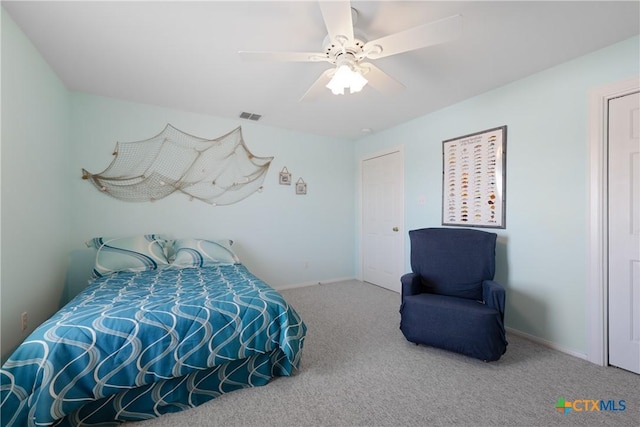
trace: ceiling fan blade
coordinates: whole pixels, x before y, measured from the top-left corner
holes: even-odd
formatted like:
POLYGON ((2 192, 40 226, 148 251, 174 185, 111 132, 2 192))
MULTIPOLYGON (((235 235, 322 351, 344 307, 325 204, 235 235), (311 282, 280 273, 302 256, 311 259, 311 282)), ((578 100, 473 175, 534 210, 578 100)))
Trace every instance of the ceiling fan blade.
POLYGON ((332 73, 335 69, 328 69, 322 73, 318 79, 317 79, 300 99, 299 102, 305 102, 314 100, 321 94, 325 91, 329 91, 327 90, 326 85, 329 81, 332 73))
POLYGON ((340 43, 340 38, 344 37, 351 42, 354 38, 352 10, 351 10, 351 1, 324 1, 320 0, 319 4, 328 33, 329 37, 331 41, 340 43))
POLYGON ((389 95, 397 93, 403 90, 405 86, 381 70, 381 69, 370 63, 362 63, 358 66, 364 70, 364 76, 372 87, 385 95, 389 95))
POLYGON ((250 61, 267 61, 290 62, 314 62, 327 61, 328 59, 325 54, 316 52, 284 52, 262 51, 239 51, 238 53, 243 60, 250 61))
POLYGON ((377 59, 450 41, 460 36, 462 28, 462 15, 454 15, 449 17, 422 25, 368 42, 364 45, 364 51, 367 52, 367 57, 371 59, 377 59))

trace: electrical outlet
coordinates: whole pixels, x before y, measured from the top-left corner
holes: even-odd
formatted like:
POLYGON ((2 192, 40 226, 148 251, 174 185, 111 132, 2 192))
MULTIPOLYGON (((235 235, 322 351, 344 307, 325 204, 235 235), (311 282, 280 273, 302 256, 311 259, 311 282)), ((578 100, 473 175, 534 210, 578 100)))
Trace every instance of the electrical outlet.
POLYGON ((23 312, 21 315, 21 330, 24 331, 27 329, 28 325, 28 316, 27 312, 23 312))

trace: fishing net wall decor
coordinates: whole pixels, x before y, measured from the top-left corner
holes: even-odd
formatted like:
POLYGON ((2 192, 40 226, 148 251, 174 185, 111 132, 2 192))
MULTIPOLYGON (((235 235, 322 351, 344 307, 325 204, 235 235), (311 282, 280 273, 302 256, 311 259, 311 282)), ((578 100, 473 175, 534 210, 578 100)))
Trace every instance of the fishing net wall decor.
POLYGON ((168 124, 161 133, 147 140, 133 142, 117 143, 113 161, 103 172, 93 174, 84 169, 82 178, 88 180, 102 192, 121 200, 134 202, 153 201, 163 198, 177 191, 188 195, 191 200, 197 199, 213 205, 228 205, 239 201, 260 190, 273 157, 255 157, 245 145, 240 127, 223 136, 211 140, 187 134, 168 124))

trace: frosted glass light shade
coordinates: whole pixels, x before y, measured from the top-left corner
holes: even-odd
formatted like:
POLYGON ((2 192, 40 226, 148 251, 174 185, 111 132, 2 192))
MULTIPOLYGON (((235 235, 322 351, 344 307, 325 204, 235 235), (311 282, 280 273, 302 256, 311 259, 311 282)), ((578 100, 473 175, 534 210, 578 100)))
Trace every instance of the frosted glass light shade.
POLYGON ((349 88, 351 94, 359 92, 368 82, 361 74, 353 70, 348 65, 340 65, 334 75, 326 87, 330 89, 334 95, 343 94, 345 89, 349 88))

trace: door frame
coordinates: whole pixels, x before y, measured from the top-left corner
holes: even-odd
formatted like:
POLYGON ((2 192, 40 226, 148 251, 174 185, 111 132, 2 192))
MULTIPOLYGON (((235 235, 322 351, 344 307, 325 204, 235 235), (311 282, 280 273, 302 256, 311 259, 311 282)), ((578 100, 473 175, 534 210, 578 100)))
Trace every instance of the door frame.
POLYGON ((589 94, 588 140, 588 219, 587 260, 588 264, 586 305, 587 334, 587 360, 601 366, 608 366, 608 213, 608 190, 607 186, 608 174, 608 103, 612 99, 640 91, 640 76, 592 89, 589 94))
POLYGON ((401 183, 402 181, 400 196, 402 209, 399 227, 402 233, 401 242, 402 253, 401 258, 406 265, 405 252, 406 254, 405 217, 405 196, 404 149, 404 145, 400 145, 379 151, 363 155, 359 160, 358 165, 357 179, 358 185, 357 210, 359 214, 358 229, 359 255, 358 259, 360 264, 357 270, 357 279, 362 281, 364 276, 364 238, 363 227, 364 219, 363 196, 363 163, 366 161, 392 154, 397 152, 400 156, 400 165, 401 183))

